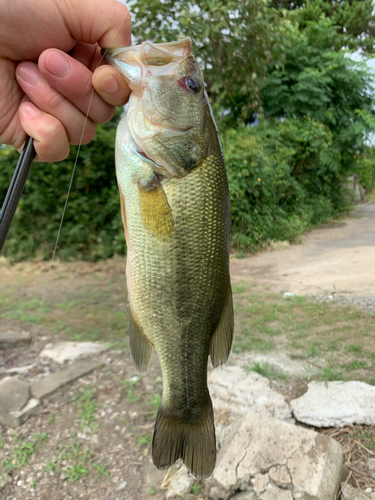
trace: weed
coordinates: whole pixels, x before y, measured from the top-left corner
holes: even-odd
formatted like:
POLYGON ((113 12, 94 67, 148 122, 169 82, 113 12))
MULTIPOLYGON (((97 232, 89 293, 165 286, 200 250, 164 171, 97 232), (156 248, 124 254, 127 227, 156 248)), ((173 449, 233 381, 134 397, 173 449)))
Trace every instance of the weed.
POLYGON ((363 348, 363 345, 359 344, 350 344, 345 347, 344 352, 347 353, 353 352, 354 353, 358 353, 362 352, 363 348))
POLYGON ((80 423, 81 428, 92 427, 95 425, 97 425, 95 421, 96 419, 96 410, 99 406, 94 399, 95 389, 86 389, 78 396, 73 397, 71 400, 75 402, 77 409, 77 417, 76 422, 80 423))
POLYGON ((47 423, 50 425, 54 423, 56 418, 56 414, 50 414, 48 417, 47 423))
POLYGON ((203 485, 194 484, 192 485, 191 486, 191 494, 196 495, 198 495, 203 487, 203 485))
POLYGON ((109 471, 107 466, 102 464, 103 463, 93 463, 93 467, 96 471, 97 472, 97 476, 99 480, 104 476, 108 479, 110 478, 110 476, 109 471))
POLYGON ((276 378, 284 380, 288 379, 288 375, 280 370, 275 366, 268 362, 254 362, 251 366, 246 368, 246 372, 254 371, 263 376, 269 378, 276 378))
POLYGON ((144 435, 140 435, 138 438, 138 449, 143 445, 151 445, 152 441, 152 434, 148 434, 144 435))
POLYGON ((140 379, 136 376, 128 380, 119 382, 122 384, 127 388, 127 393, 126 402, 130 403, 139 401, 140 397, 139 395, 135 393, 135 389, 134 389, 136 385, 139 381, 140 379))
POLYGON ((41 433, 35 436, 34 434, 30 441, 24 441, 19 437, 16 438, 14 447, 11 450, 11 455, 3 460, 2 464, 4 473, 12 469, 16 469, 20 468, 26 464, 41 445, 45 441, 49 438, 46 433, 41 433))

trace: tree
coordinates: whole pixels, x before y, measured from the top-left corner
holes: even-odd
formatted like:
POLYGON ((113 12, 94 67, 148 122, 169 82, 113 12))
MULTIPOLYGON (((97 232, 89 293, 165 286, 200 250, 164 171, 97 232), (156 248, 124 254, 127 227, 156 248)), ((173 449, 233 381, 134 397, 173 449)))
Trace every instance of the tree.
POLYGON ((332 26, 334 26, 337 35, 334 39, 334 47, 337 51, 344 47, 354 51, 360 49, 363 53, 371 54, 375 54, 375 14, 373 0, 270 0, 269 5, 277 9, 281 12, 286 9, 289 13, 289 17, 299 24, 300 30, 304 30, 308 23, 318 23, 322 17, 330 19, 332 26))
POLYGON ((193 39, 194 51, 202 66, 209 95, 216 115, 233 123, 250 120, 252 115, 259 108, 259 90, 263 81, 268 65, 281 61, 283 52, 283 34, 287 27, 273 8, 269 8, 263 0, 163 0, 137 0, 131 5, 136 19, 133 25, 133 32, 139 44, 146 39, 156 42, 172 41, 189 35, 193 39))
POLYGON ((333 41, 337 36, 335 27, 328 18, 320 18, 318 23, 308 22, 304 30, 300 31, 296 29, 285 54, 285 62, 283 67, 274 67, 270 72, 261 93, 262 104, 267 116, 277 118, 302 118, 308 116, 327 127, 331 132, 333 139, 333 146, 339 153, 341 160, 341 173, 355 170, 358 155, 364 151, 366 138, 375 127, 373 76, 364 63, 353 61, 343 50, 336 52, 331 49, 333 41))

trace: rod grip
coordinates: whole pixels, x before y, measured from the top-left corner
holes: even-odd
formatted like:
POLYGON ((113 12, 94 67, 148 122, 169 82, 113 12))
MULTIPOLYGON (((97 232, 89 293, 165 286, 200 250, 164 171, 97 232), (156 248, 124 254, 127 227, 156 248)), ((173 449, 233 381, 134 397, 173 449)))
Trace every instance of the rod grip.
POLYGON ((28 137, 25 143, 24 147, 20 156, 7 193, 0 213, 0 253, 1 253, 12 221, 21 196, 30 170, 31 166, 36 154, 33 142, 33 138, 28 137))

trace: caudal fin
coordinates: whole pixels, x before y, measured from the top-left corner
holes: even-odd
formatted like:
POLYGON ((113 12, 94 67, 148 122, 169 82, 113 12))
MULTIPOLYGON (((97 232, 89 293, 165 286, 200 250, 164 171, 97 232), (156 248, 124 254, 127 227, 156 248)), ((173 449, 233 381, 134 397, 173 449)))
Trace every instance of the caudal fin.
POLYGON ((193 422, 175 418, 162 408, 162 404, 159 408, 154 431, 152 451, 153 462, 158 469, 165 469, 172 466, 180 457, 188 469, 196 478, 205 478, 211 475, 215 466, 216 458, 216 447, 215 432, 212 405, 210 404, 207 411, 198 419, 193 422))

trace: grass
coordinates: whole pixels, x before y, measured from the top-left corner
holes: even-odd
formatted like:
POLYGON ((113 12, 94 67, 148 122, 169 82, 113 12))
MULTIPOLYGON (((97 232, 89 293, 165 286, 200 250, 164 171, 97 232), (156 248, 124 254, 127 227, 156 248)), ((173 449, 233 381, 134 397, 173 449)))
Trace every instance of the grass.
POLYGON ((43 442, 47 440, 48 438, 47 434, 43 433, 38 433, 40 434, 32 436, 30 440, 24 441, 20 436, 16 436, 10 451, 10 456, 5 458, 2 462, 2 473, 5 474, 10 470, 15 469, 19 469, 28 463, 31 458, 36 452, 43 442))
MULTIPOLYGON (((293 359, 308 360, 320 370, 319 378, 324 381, 358 379, 374 384, 375 355, 375 338, 372 333, 374 317, 367 314, 355 306, 342 306, 336 303, 319 302, 310 297, 300 296, 285 297, 281 295, 271 293, 267 290, 242 283, 233 287, 236 326, 233 347, 234 352, 255 351, 259 352, 276 351, 284 352, 293 359)), ((260 373, 266 373, 273 378, 279 375, 270 367, 258 365, 254 369, 260 373)))
POLYGON ((139 401, 140 397, 140 395, 136 393, 135 388, 140 379, 138 376, 135 376, 130 379, 125 381, 120 381, 121 384, 125 386, 127 391, 126 402, 130 403, 139 401))
POLYGON ((72 400, 75 404, 77 409, 77 417, 76 421, 81 427, 81 429, 85 429, 94 427, 97 427, 96 418, 96 411, 99 406, 94 398, 96 390, 92 388, 88 388, 83 391, 78 395, 73 397, 72 400))
POLYGON ((283 380, 286 380, 290 377, 286 373, 279 369, 274 365, 268 362, 254 362, 251 366, 245 367, 245 371, 248 372, 252 371, 256 372, 261 375, 268 378, 275 378, 283 380))
POLYGON ((69 277, 51 279, 48 285, 48 292, 45 297, 41 308, 41 300, 47 276, 39 276, 38 281, 28 281, 23 277, 16 277, 18 284, 0 288, 0 321, 10 321, 17 322, 22 329, 29 330, 35 325, 40 311, 40 322, 48 329, 49 333, 64 334, 71 340, 81 341, 90 340, 122 341, 126 338, 127 324, 125 274, 120 272, 110 279, 98 280, 98 276, 92 275, 77 286, 72 287, 69 277))

